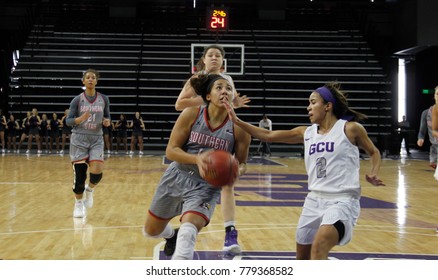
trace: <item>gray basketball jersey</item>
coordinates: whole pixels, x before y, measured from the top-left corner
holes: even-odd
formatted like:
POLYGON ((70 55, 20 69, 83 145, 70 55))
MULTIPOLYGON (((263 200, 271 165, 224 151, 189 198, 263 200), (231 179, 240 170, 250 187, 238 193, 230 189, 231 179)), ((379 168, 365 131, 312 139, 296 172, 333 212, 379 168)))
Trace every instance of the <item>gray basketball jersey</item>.
MULTIPOLYGON (((223 123, 215 129, 211 128, 208 122, 207 106, 201 106, 199 110, 198 115, 194 123, 193 123, 189 138, 183 148, 187 152, 191 154, 196 154, 200 152, 212 149, 217 150, 223 150, 232 153, 234 152, 234 129, 233 122, 229 120, 229 117, 225 118, 223 123)), ((197 165, 189 165, 177 163, 178 168, 185 171, 193 173, 200 177, 197 165)))
POLYGON ((78 96, 78 106, 77 108, 78 116, 82 115, 86 112, 90 112, 90 117, 85 121, 80 124, 74 126, 71 132, 82 134, 103 135, 102 126, 104 115, 105 106, 107 105, 104 96, 98 92, 96 92, 96 96, 94 100, 90 101, 86 96, 85 92, 78 96))

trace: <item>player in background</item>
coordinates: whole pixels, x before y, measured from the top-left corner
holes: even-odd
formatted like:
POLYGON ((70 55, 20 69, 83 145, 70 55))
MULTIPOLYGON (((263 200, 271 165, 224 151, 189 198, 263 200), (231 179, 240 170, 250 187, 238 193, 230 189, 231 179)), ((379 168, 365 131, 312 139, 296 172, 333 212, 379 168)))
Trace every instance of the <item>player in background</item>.
POLYGON ((50 147, 49 154, 50 152, 51 154, 54 143, 56 146, 56 152, 54 153, 59 153, 59 142, 60 132, 59 127, 60 129, 61 124, 60 120, 58 118, 56 113, 53 113, 52 115, 52 119, 49 120, 50 140, 50 147))
POLYGON ((145 129, 145 125, 143 120, 139 111, 137 111, 134 116, 128 128, 132 128, 131 140, 131 144, 130 145, 131 149, 130 153, 132 156, 135 152, 137 145, 139 150, 139 155, 143 155, 143 132, 145 129))
POLYGON ((119 150, 119 145, 122 143, 124 147, 125 153, 125 154, 129 154, 127 140, 127 134, 128 122, 125 115, 121 113, 119 119, 114 126, 117 131, 116 142, 116 151, 115 153, 117 154, 119 150))
POLYGON ((18 148, 16 151, 16 153, 20 153, 21 148, 22 144, 26 138, 27 138, 29 133, 30 123, 29 121, 31 117, 31 112, 29 111, 26 112, 26 117, 22 120, 21 131, 20 139, 18 144, 18 148))
POLYGON ((38 114, 38 109, 34 108, 33 107, 31 115, 28 120, 29 120, 29 125, 28 142, 26 154, 30 154, 31 149, 32 145, 32 139, 35 138, 35 140, 37 147, 37 154, 41 154, 42 153, 41 148, 41 141, 39 131, 39 127, 41 123, 41 120, 38 114))
POLYGON ((18 133, 20 129, 19 123, 18 122, 15 118, 13 114, 10 114, 7 124, 6 128, 8 132, 7 135, 7 142, 8 152, 12 152, 16 151, 17 147, 16 142, 18 133))
POLYGON ((86 208, 91 208, 93 205, 93 193, 96 186, 102 179, 104 160, 104 143, 102 125, 107 127, 111 125, 110 114, 110 105, 108 97, 96 91, 96 87, 99 77, 99 72, 93 69, 88 69, 83 73, 82 81, 86 90, 73 99, 70 104, 69 112, 66 119, 66 124, 72 128, 70 147, 70 156, 72 164, 74 177, 73 190, 75 197, 75 204, 73 213, 73 217, 78 218, 82 218, 86 216, 86 208), (90 172, 89 183, 86 184, 88 167, 90 172), (84 191, 86 194, 84 198, 84 191))

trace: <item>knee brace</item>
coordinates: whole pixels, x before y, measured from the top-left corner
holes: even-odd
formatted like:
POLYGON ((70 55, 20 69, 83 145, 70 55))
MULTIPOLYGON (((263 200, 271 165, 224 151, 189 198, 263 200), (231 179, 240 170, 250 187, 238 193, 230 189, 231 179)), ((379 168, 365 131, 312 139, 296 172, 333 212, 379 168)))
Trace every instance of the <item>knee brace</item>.
POLYGON ((103 175, 102 173, 98 174, 90 173, 90 183, 94 185, 97 185, 101 180, 103 175))
POLYGON ((85 184, 87 177, 87 169, 88 167, 86 163, 74 163, 73 166, 74 173, 74 177, 73 192, 77 194, 81 194, 84 192, 85 188, 85 184))

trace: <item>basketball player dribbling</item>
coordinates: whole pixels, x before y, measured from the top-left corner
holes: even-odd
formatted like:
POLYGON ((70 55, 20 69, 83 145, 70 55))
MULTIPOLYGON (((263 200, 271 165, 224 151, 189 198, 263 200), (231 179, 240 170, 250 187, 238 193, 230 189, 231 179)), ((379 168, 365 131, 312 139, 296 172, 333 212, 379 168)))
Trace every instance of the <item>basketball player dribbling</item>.
MULTIPOLYGON (((192 77, 196 77, 201 74, 217 74, 222 76, 229 81, 233 90, 233 94, 232 103, 235 108, 246 107, 250 100, 246 95, 240 96, 236 90, 232 77, 222 72, 225 54, 225 51, 223 47, 219 45, 210 45, 205 47, 203 54, 197 65, 197 72, 192 77)), ((227 186, 222 188, 221 197, 221 207, 225 230, 225 237, 223 249, 224 252, 234 254, 238 254, 242 252, 238 241, 238 231, 235 226, 235 209, 234 188, 231 186, 227 186)), ((181 111, 186 108, 194 106, 199 106, 204 105, 204 101, 202 97, 196 94, 196 93, 190 84, 190 78, 185 84, 179 95, 175 104, 175 108, 177 111, 181 111)))
POLYGON ((209 223, 220 195, 221 189, 211 185, 203 179, 208 163, 209 150, 219 149, 234 153, 235 157, 240 163, 239 174, 243 175, 248 154, 251 137, 241 129, 234 125, 228 118, 226 108, 223 104, 224 100, 230 100, 233 93, 231 83, 220 75, 201 75, 191 79, 190 83, 198 95, 202 96, 207 105, 187 108, 179 116, 172 130, 166 150, 166 155, 168 159, 173 161, 166 170, 161 179, 151 203, 143 230, 143 234, 147 237, 156 238, 165 238, 167 241, 163 252, 174 260, 193 259, 195 244, 198 232, 209 223), (181 227, 175 231, 169 224, 171 219, 180 215, 181 227))
POLYGON ((329 83, 311 92, 309 99, 309 104, 307 108, 311 126, 300 126, 290 130, 268 130, 254 126, 239 119, 231 106, 227 106, 230 117, 235 124, 262 141, 287 143, 291 144, 304 143, 305 153, 304 159, 308 178, 308 187, 310 191, 305 200, 302 212, 297 226, 296 237, 296 253, 297 259, 328 259, 329 252, 336 245, 345 245, 351 241, 353 230, 360 213, 360 201, 361 189, 359 175, 360 164, 359 147, 369 155, 371 168, 366 180, 377 187, 385 184, 377 177, 380 168, 381 160, 380 153, 368 136, 364 127, 357 122, 367 117, 349 108, 345 97, 337 83, 329 83))

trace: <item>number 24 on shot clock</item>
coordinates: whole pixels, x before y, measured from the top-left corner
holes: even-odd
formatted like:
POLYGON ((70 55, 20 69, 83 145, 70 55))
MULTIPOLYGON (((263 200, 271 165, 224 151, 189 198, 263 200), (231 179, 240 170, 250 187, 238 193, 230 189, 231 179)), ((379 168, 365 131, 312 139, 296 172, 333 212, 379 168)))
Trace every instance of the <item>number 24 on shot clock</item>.
POLYGON ((229 19, 228 10, 224 8, 211 8, 207 10, 207 29, 211 30, 212 31, 224 31, 228 30, 228 21, 229 19))

